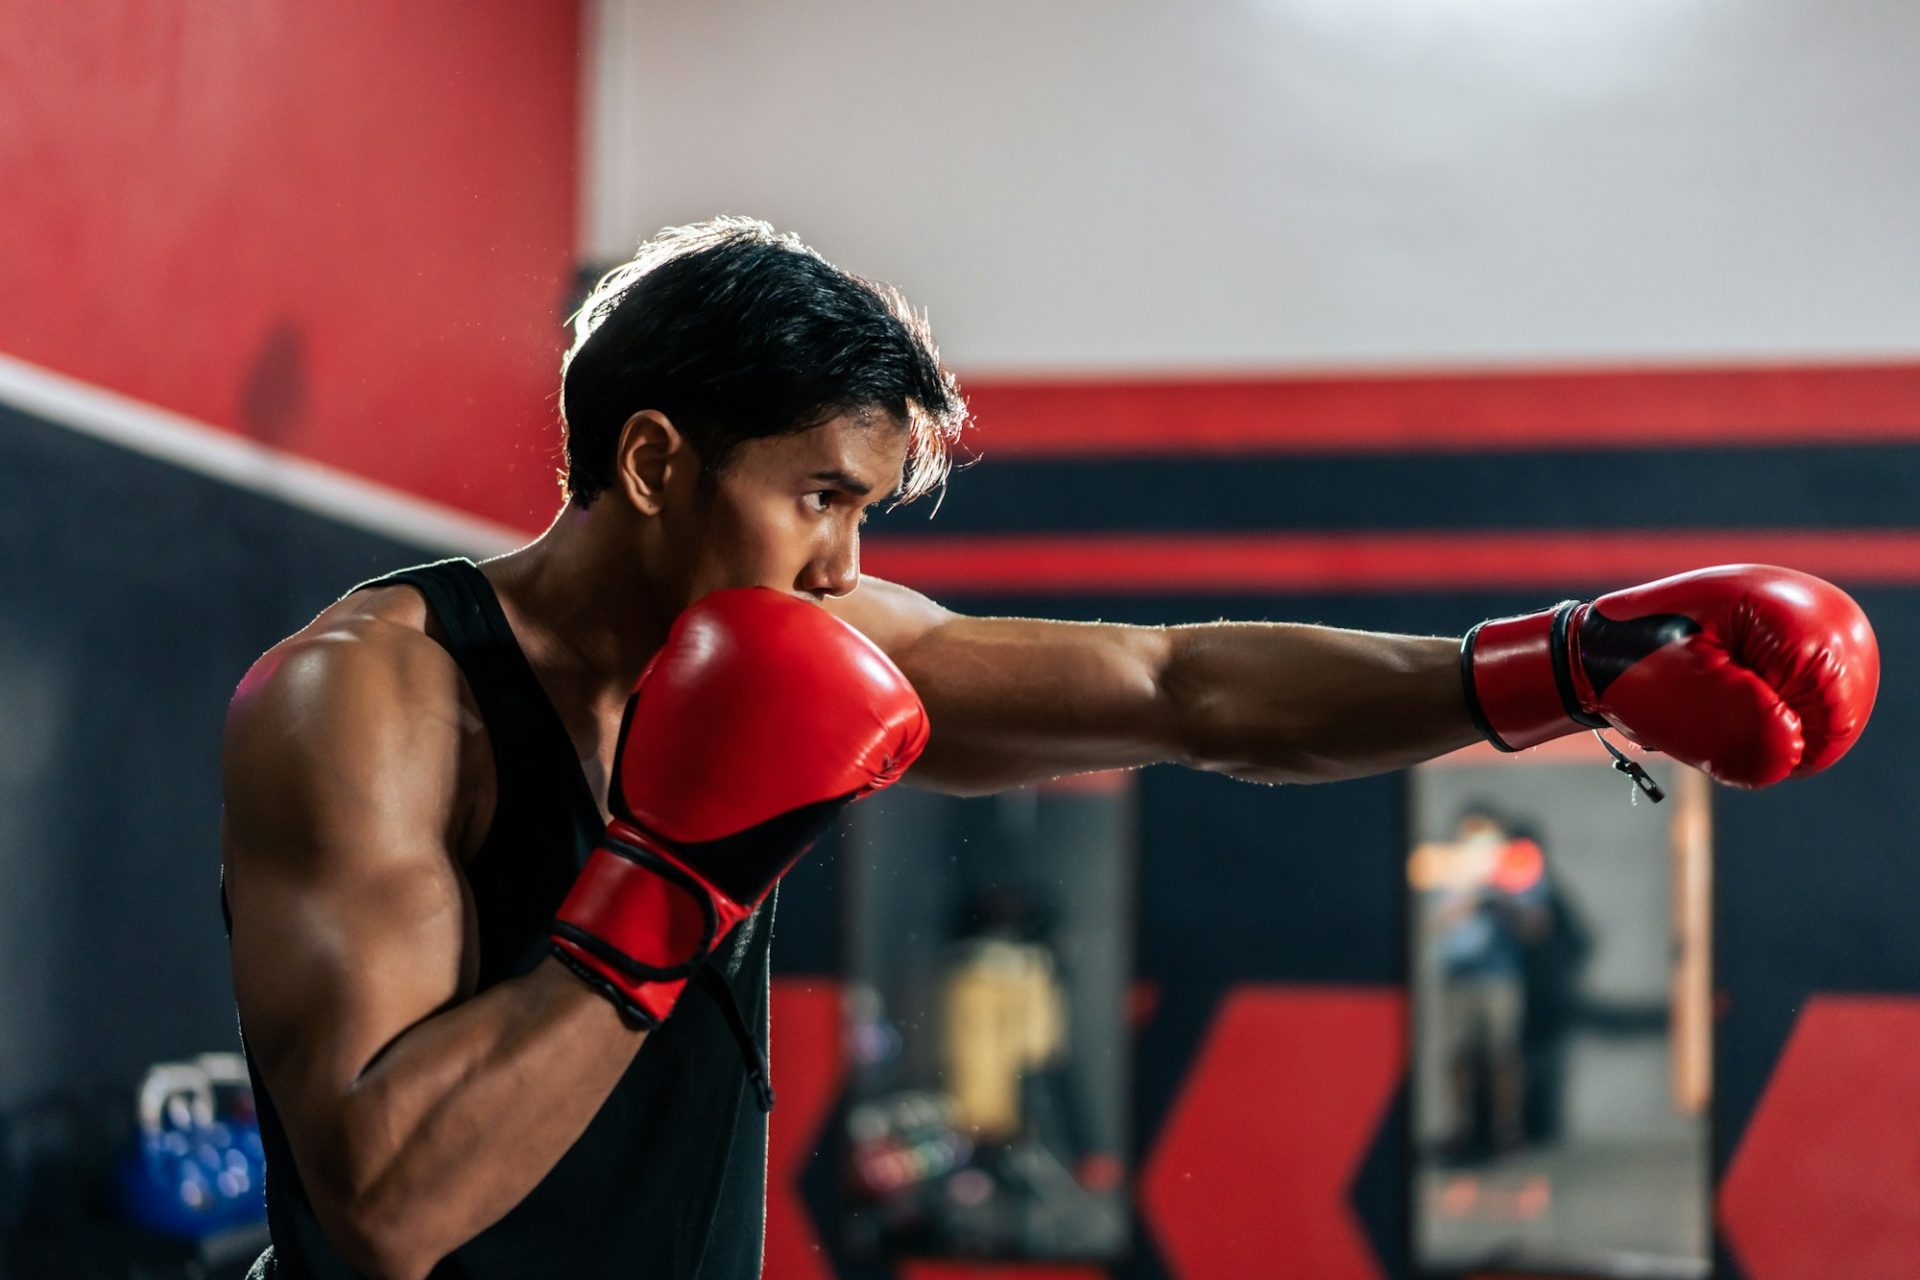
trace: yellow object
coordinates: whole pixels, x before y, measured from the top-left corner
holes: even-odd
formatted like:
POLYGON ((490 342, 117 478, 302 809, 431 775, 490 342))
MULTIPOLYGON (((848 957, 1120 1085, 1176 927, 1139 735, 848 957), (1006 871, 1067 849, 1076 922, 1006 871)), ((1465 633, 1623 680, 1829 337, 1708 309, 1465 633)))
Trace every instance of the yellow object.
POLYGON ((1046 1065, 1064 1052, 1067 1024, 1065 1001, 1051 952, 1043 946, 995 940, 971 942, 945 978, 942 1006, 942 1054, 948 1090, 955 1102, 957 1127, 987 1141, 1003 1141, 1021 1129, 1020 1081, 1030 1068, 1046 1065))

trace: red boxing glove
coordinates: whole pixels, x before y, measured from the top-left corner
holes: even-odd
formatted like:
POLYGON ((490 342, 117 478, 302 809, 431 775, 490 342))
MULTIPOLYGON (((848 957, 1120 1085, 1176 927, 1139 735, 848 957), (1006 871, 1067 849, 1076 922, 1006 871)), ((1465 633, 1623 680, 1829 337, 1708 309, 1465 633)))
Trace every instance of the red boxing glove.
POLYGON ((1858 605, 1838 587, 1807 574, 1765 565, 1726 565, 1686 573, 1584 602, 1568 601, 1543 612, 1481 623, 1463 640, 1462 665, 1473 721, 1495 746, 1512 752, 1586 728, 1614 727, 1626 736, 1734 786, 1759 787, 1821 771, 1844 755, 1863 731, 1878 691, 1879 657, 1874 631, 1858 605))
POLYGON ((557 913, 551 932, 553 950, 574 972, 604 992, 635 1025, 653 1028, 666 1018, 690 978, 733 926, 750 914, 792 864, 827 830, 846 803, 896 782, 925 746, 929 728, 921 701, 895 665, 865 637, 818 606, 776 591, 754 588, 711 593, 683 612, 638 680, 625 712, 608 801, 615 816, 557 913))

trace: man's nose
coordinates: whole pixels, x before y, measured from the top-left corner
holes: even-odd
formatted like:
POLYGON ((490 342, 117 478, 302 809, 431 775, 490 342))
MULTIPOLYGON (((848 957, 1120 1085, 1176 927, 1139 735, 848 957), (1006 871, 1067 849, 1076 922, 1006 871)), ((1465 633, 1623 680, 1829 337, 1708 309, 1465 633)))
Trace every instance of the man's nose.
POLYGON ((852 592, 858 585, 860 573, 858 539, 856 535, 835 546, 829 553, 818 557, 810 563, 801 587, 809 592, 829 597, 842 597, 852 592))

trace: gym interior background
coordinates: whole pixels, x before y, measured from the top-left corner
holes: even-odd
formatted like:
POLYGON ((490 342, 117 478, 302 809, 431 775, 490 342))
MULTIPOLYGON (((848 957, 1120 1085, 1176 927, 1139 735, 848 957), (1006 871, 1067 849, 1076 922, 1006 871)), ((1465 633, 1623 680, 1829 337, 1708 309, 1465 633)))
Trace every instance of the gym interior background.
MULTIPOLYGON (((1885 668, 1874 724, 1830 774, 1760 794, 1712 792, 1711 1041, 1701 1267, 1726 1280, 1920 1275, 1920 960, 1911 768, 1920 679, 1903 640, 1920 629, 1920 146, 1920 10, 1852 1, 1225 0, 1207 6, 586 1, 90 2, 0 8, 0 294, 0 949, 9 977, 0 1005, 0 1223, 17 1276, 174 1274, 103 1221, 147 1065, 237 1047, 216 894, 219 730, 226 699, 247 662, 358 580, 432 555, 491 553, 544 526, 558 499, 557 364, 578 282, 660 226, 730 212, 764 217, 926 306, 977 412, 974 455, 943 498, 875 520, 865 565, 963 609, 1151 622, 1246 616, 1454 635, 1481 618, 1721 560, 1786 563, 1840 582, 1876 620, 1885 668)), ((1419 820, 1406 776, 1278 791, 1160 767, 1126 781, 1126 829, 1105 839, 1130 880, 1097 968, 1125 998, 1110 1086, 1086 1085, 1113 1151, 1080 1182, 1117 1195, 1124 1229, 1068 1256, 967 1256, 860 1236, 846 1170, 865 1043, 844 1033, 853 987, 848 841, 803 864, 784 886, 777 943, 768 1276, 1396 1279, 1423 1274, 1410 1063, 1408 854, 1419 820)), ((1618 787, 1621 828, 1650 820, 1618 787)))

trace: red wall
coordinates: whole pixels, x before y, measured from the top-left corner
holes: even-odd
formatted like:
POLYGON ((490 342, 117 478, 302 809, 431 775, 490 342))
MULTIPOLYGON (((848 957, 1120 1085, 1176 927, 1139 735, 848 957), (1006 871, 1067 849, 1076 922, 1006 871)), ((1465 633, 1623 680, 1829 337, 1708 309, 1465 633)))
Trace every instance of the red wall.
POLYGON ((522 526, 545 518, 557 498, 551 482, 559 438, 553 401, 575 226, 579 11, 565 0, 344 0, 208 5, 179 0, 68 0, 0 7, 0 240, 0 351, 418 493, 522 526))

